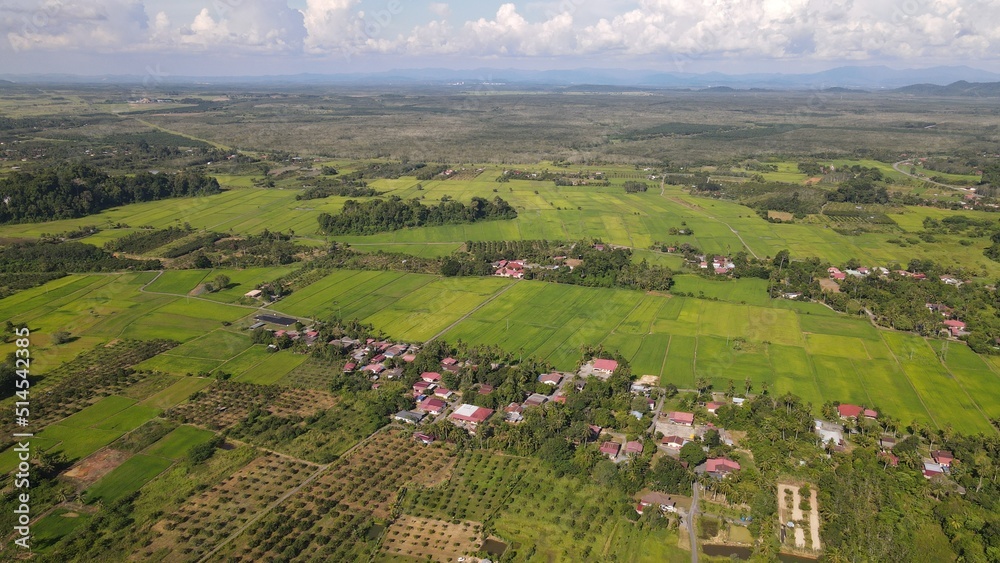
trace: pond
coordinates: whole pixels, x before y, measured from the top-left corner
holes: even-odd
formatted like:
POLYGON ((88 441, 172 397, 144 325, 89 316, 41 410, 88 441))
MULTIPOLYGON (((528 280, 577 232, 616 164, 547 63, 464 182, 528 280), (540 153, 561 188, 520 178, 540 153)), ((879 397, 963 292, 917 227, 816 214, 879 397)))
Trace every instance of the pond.
POLYGON ((370 541, 375 540, 379 538, 386 527, 381 524, 373 524, 368 530, 366 534, 366 539, 370 541))
POLYGON ((481 550, 486 552, 495 557, 501 557, 506 550, 508 546, 503 542, 493 539, 486 539, 481 549, 481 550))

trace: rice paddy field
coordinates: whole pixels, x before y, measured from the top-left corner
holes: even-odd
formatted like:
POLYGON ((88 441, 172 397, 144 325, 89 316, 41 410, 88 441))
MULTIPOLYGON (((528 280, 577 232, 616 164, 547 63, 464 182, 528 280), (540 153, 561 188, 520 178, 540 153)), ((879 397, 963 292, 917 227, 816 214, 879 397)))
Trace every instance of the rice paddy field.
MULTIPOLYGON (((435 204, 444 197, 466 202, 473 196, 505 198, 520 214, 516 220, 416 228, 368 236, 332 237, 367 251, 385 250, 424 256, 448 255, 466 241, 535 239, 574 240, 593 237, 644 251, 652 244, 688 242, 710 253, 734 253, 745 248, 762 258, 787 248, 794 257, 816 256, 839 265, 854 257, 872 265, 908 262, 911 258, 931 259, 947 266, 978 270, 989 276, 1000 273, 1000 266, 981 255, 988 241, 978 238, 969 246, 961 246, 957 235, 942 235, 937 242, 902 246, 890 242, 901 233, 889 231, 848 236, 839 234, 827 225, 795 222, 774 225, 738 203, 691 196, 680 186, 647 182, 652 188, 645 193, 625 194, 620 183, 645 176, 630 167, 603 167, 613 185, 554 186, 551 182, 520 180, 499 183, 494 180, 503 173, 504 167, 483 166, 483 173, 445 180, 419 182, 412 178, 374 180, 370 184, 387 195, 420 199, 426 204, 435 204), (683 225, 694 232, 693 236, 676 237, 667 232, 683 225)), ((160 228, 188 223, 195 228, 237 233, 257 233, 263 230, 294 231, 304 244, 322 244, 331 238, 317 234, 317 218, 320 213, 337 213, 347 197, 332 197, 300 201, 294 198, 302 190, 295 186, 268 189, 244 187, 236 176, 220 178, 230 189, 219 195, 196 198, 186 198, 124 206, 89 217, 38 224, 7 225, 0 228, 0 237, 36 237, 43 233, 67 231, 84 225, 126 223, 131 228, 103 231, 84 240, 98 245, 145 225, 160 228)), ((933 208, 909 207, 891 217, 904 232, 922 231, 922 219, 956 212, 933 208)), ((251 287, 234 278, 235 286, 208 298, 233 302, 251 287)), ((888 165, 871 161, 836 161, 838 165, 859 164, 884 168, 889 176, 901 176, 888 165)), ((789 163, 781 163, 780 172, 768 173, 798 183, 800 175, 791 171, 789 163)), ((962 211, 966 215, 980 217, 985 213, 962 211)))
MULTIPOLYGON (((768 299, 760 280, 705 281, 692 276, 678 276, 677 289, 690 297, 493 278, 443 278, 435 275, 339 270, 296 292, 271 307, 280 313, 306 318, 335 314, 368 322, 395 338, 416 343, 434 338, 498 345, 512 352, 545 358, 561 370, 576 369, 581 346, 601 344, 628 357, 636 374, 655 374, 664 382, 691 389, 698 378, 708 378, 720 390, 734 379, 739 387, 748 378, 757 392, 766 384, 771 393, 794 392, 818 408, 825 401, 859 402, 885 409, 904 421, 917 419, 967 432, 992 431, 987 419, 1000 415, 1000 371, 996 362, 977 356, 962 343, 948 342, 947 354, 939 353, 945 342, 877 329, 863 319, 850 318, 815 304, 768 299)), ((279 383, 306 358, 286 351, 270 354, 237 327, 247 325, 256 309, 185 296, 198 277, 170 271, 156 280, 160 290, 177 295, 149 294, 139 291, 155 274, 70 276, 0 301, 14 320, 27 319, 40 335, 67 325, 77 327, 82 341, 99 342, 125 335, 176 339, 181 345, 139 364, 139 368, 163 370, 177 379, 137 405, 132 399, 106 397, 101 421, 90 421, 86 409, 40 435, 69 445, 65 435, 87 427, 90 434, 66 454, 83 455, 117 438, 124 429, 135 426, 206 385, 209 379, 187 376, 224 370, 237 382, 279 383)), ((52 348, 58 358, 70 359, 75 349, 52 348)))

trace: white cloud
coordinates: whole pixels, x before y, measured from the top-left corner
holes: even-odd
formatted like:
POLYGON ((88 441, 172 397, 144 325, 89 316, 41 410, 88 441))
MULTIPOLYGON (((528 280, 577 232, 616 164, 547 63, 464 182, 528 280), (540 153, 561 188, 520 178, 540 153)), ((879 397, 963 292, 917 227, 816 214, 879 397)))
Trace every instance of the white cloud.
POLYGON ((6 36, 9 44, 15 50, 87 49, 97 51, 105 51, 120 45, 143 41, 148 33, 146 16, 140 0, 107 0, 100 2, 90 2, 86 0, 52 0, 41 2, 26 0, 6 0, 0 10, 0 33, 6 36))
POLYGON ((211 52, 262 54, 452 56, 467 58, 536 57, 607 57, 611 61, 713 58, 739 60, 912 60, 997 60, 1000 55, 1000 3, 995 0, 699 0, 609 0, 598 7, 582 0, 523 0, 525 4, 505 3, 492 16, 456 22, 449 1, 434 1, 425 5, 434 19, 416 24, 405 0, 385 0, 360 11, 361 0, 306 0, 303 10, 290 8, 287 0, 204 0, 188 13, 180 9, 148 15, 143 0, 0 0, 0 31, 14 49, 47 51, 188 53, 211 52))
POLYGON ((451 12, 449 5, 445 3, 441 2, 431 2, 428 7, 429 11, 435 15, 440 18, 446 18, 450 16, 451 12))
POLYGON ((190 24, 180 29, 170 37, 167 43, 188 50, 270 53, 280 53, 297 52, 301 50, 306 36, 301 12, 289 8, 284 0, 258 0, 254 2, 224 3, 213 4, 215 9, 203 8, 190 24))

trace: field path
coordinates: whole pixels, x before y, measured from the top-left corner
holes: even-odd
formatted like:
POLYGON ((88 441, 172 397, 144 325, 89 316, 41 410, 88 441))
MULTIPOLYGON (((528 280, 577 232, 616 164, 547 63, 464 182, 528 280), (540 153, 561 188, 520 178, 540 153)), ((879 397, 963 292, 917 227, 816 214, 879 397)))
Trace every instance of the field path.
POLYGON ((946 188, 965 192, 970 191, 965 188, 941 183, 919 176, 910 173, 900 168, 903 165, 912 165, 911 160, 905 160, 894 163, 892 166, 894 170, 911 178, 938 186, 946 188))
POLYGON ((499 290, 487 299, 475 307, 467 313, 433 336, 425 342, 431 342, 442 336, 474 313, 490 303, 507 291, 513 287, 516 283, 512 283, 499 290))
POLYGON ((818 496, 818 492, 816 488, 811 488, 810 520, 811 546, 813 550, 817 551, 821 550, 820 531, 818 496))
POLYGON ((151 128, 164 132, 189 139, 203 142, 218 149, 231 150, 231 148, 225 145, 205 139, 200 138, 175 130, 171 130, 148 121, 135 117, 131 117, 136 121, 151 128))
MULTIPOLYGON (((739 239, 741 243, 756 260, 760 258, 746 242, 739 233, 739 232, 726 222, 711 215, 706 212, 702 212, 702 215, 707 218, 714 220, 724 225, 739 239)), ((661 179, 661 196, 671 201, 677 201, 665 195, 665 181, 661 179)), ((692 210, 694 210, 694 208, 688 205, 692 210)))

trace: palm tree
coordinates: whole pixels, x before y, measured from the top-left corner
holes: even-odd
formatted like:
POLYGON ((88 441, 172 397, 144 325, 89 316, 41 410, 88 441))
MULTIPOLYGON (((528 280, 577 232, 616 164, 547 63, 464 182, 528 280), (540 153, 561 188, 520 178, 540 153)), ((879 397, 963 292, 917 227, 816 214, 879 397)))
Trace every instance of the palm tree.
POLYGON ((745 394, 749 395, 752 388, 752 383, 751 379, 748 375, 744 381, 745 393, 745 394))

